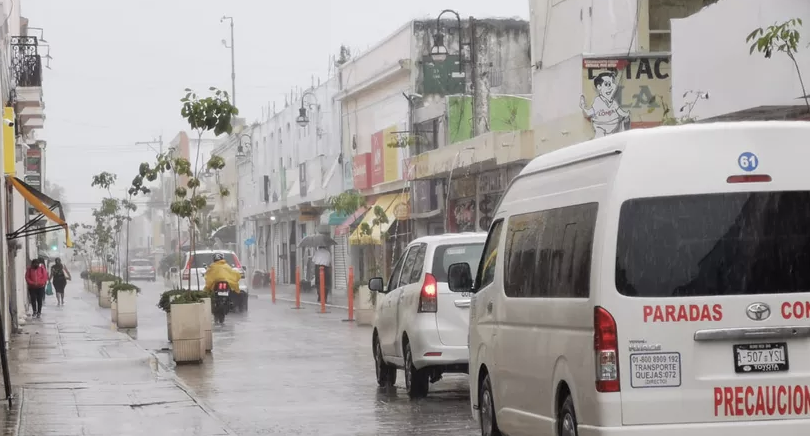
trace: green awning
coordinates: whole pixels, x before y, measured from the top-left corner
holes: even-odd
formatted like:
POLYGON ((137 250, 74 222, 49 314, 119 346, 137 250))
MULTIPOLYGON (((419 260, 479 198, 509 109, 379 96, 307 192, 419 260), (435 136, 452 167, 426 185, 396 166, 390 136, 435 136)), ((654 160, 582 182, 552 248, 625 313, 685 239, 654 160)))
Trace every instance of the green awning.
POLYGON ((328 225, 333 226, 337 226, 342 224, 348 217, 348 215, 343 214, 336 212, 332 212, 329 217, 328 224, 328 225))

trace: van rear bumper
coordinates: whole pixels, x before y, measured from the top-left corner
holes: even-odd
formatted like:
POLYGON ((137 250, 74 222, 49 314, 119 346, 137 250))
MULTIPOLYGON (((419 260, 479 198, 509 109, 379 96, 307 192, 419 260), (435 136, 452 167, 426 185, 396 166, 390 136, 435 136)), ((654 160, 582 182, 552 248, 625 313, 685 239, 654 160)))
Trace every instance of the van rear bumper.
POLYGON ((582 425, 578 425, 578 435, 583 436, 647 436, 651 435, 660 436, 759 436, 770 434, 789 436, 800 436, 807 435, 810 427, 810 419, 795 419, 788 420, 746 421, 714 423, 653 425, 643 425, 616 427, 598 427, 582 425))

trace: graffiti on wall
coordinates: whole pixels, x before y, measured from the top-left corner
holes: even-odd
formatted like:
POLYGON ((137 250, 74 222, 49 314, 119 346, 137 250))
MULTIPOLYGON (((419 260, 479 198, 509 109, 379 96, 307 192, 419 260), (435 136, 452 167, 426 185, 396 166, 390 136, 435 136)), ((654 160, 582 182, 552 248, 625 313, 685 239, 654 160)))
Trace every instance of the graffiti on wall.
POLYGON ((650 56, 646 57, 602 58, 588 58, 583 60, 583 93, 580 97, 579 106, 593 128, 594 137, 602 137, 634 128, 654 127, 661 124, 665 116, 664 109, 671 106, 671 69, 669 56, 650 56))

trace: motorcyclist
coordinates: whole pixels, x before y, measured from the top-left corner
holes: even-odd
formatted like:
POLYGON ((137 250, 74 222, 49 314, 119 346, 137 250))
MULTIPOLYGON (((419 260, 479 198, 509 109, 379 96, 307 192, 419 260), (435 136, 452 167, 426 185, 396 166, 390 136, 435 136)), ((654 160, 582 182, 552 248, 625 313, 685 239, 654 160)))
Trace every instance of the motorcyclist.
POLYGON ((241 274, 235 270, 226 262, 222 253, 215 253, 213 257, 213 261, 206 270, 205 275, 205 291, 211 291, 217 282, 227 282, 232 292, 239 294, 241 291, 239 285, 241 274))

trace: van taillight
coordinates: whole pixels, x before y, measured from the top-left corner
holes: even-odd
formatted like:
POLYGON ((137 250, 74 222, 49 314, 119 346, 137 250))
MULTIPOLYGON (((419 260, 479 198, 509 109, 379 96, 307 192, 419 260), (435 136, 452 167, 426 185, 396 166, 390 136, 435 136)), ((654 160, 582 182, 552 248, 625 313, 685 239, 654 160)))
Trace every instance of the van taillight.
POLYGON ((418 312, 423 313, 433 313, 437 312, 437 282, 434 276, 430 273, 426 273, 421 290, 419 303, 418 312))
POLYGON ((618 357, 618 342, 616 322, 610 313, 605 309, 601 307, 595 307, 594 314, 594 344, 596 364, 596 390, 603 393, 616 392, 620 392, 620 387, 618 357))
POLYGON ((733 176, 729 176, 727 179, 727 183, 750 183, 767 182, 771 182, 772 180, 771 176, 767 175, 737 175, 733 176))

